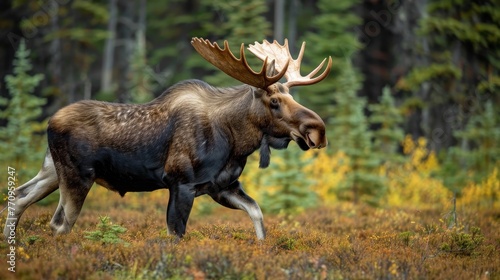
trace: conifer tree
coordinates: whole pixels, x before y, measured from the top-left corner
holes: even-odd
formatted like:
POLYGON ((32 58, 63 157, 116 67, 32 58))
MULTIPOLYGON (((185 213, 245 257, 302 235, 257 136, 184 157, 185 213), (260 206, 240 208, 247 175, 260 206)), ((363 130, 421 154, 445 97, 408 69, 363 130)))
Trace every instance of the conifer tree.
POLYGON ((455 146, 442 154, 443 164, 439 174, 443 179, 446 186, 457 194, 466 183, 484 178, 496 163, 493 156, 498 155, 497 146, 490 143, 498 143, 498 117, 499 105, 497 94, 500 84, 500 60, 498 55, 500 51, 500 15, 498 11, 498 4, 493 1, 464 1, 434 0, 427 7, 427 16, 422 19, 419 32, 425 44, 420 54, 423 58, 399 86, 410 90, 426 102, 425 114, 438 117, 427 118, 428 122, 423 125, 430 140, 435 127, 445 133, 432 145, 455 146))
POLYGON ((131 59, 131 75, 130 88, 131 98, 133 102, 138 103, 144 103, 153 100, 153 93, 156 87, 152 80, 155 74, 153 69, 147 64, 145 42, 142 36, 138 35, 134 53, 131 59))
POLYGON ((147 55, 149 64, 162 69, 163 73, 159 74, 161 81, 160 86, 162 90, 175 83, 184 80, 194 78, 203 79, 202 74, 197 72, 201 69, 208 69, 213 70, 213 68, 208 68, 206 62, 191 46, 190 41, 192 37, 200 37, 212 39, 213 34, 220 28, 219 15, 218 3, 216 1, 202 0, 190 1, 188 5, 185 0, 169 0, 167 5, 162 1, 148 1, 147 6, 147 44, 155 47, 148 49, 147 55))
POLYGON ((400 126, 403 122, 403 118, 401 113, 395 105, 394 100, 388 87, 384 87, 379 104, 372 104, 368 105, 371 115, 369 118, 369 122, 378 128, 373 132, 374 138, 373 148, 375 152, 379 153, 386 161, 391 160, 399 161, 402 158, 398 155, 397 151, 400 144, 404 138, 404 133, 400 126))
POLYGON ((285 150, 273 151, 274 158, 267 172, 264 172, 263 180, 265 189, 262 198, 262 205, 263 211, 274 213, 295 213, 307 208, 315 206, 317 202, 317 196, 311 189, 312 181, 308 179, 302 171, 304 167, 311 163, 311 160, 305 160, 300 156, 304 153, 293 143, 285 150), (272 187, 273 191, 265 190, 272 187))
POLYGON ((32 66, 29 59, 30 52, 26 47, 24 40, 22 40, 16 53, 14 63, 14 69, 13 74, 7 75, 5 79, 10 98, 0 98, 0 105, 6 108, 0 111, 0 118, 7 120, 7 125, 0 128, 0 153, 1 161, 10 166, 21 169, 26 167, 30 163, 41 160, 44 150, 40 148, 40 136, 35 134, 45 130, 44 122, 38 121, 42 113, 42 106, 46 103, 46 99, 37 96, 33 94, 35 89, 44 76, 40 74, 31 75, 32 66))
POLYGON ((401 79, 397 86, 401 89, 411 91, 415 98, 422 100, 426 105, 422 107, 423 115, 432 116, 423 120, 422 127, 427 138, 431 139, 436 128, 443 131, 445 135, 432 143, 433 146, 446 148, 456 144, 463 147, 473 147, 466 138, 456 139, 455 135, 457 130, 464 128, 469 120, 476 112, 480 112, 486 101, 491 99, 494 109, 498 110, 498 99, 496 95, 500 86, 500 61, 499 57, 500 47, 500 15, 498 11, 498 4, 493 1, 465 1, 435 0, 428 3, 426 16, 421 19, 419 32, 421 45, 415 47, 418 53, 414 68, 405 79, 401 79))
MULTIPOLYGON (((265 0, 251 0, 247 1, 233 0, 220 1, 215 4, 220 11, 219 15, 224 16, 224 21, 218 26, 205 26, 215 34, 228 41, 232 52, 239 58, 239 50, 242 42, 246 46, 256 40, 260 40, 271 34, 271 26, 264 16, 268 10, 268 6, 265 0)), ((217 70, 215 74, 205 77, 204 80, 209 83, 218 86, 227 86, 240 84, 240 82, 222 72, 217 70)), ((253 67, 256 71, 260 70, 263 62, 245 50, 249 65, 253 67)), ((214 67, 205 63, 211 70, 214 67)), ((217 43, 222 47, 222 40, 217 43)))
MULTIPOLYGON (((493 102, 488 101, 485 105, 481 113, 474 115, 469 121, 463 131, 456 131, 455 136, 459 139, 465 139, 470 145, 470 147, 455 147, 450 150, 450 159, 454 159, 454 162, 448 161, 447 168, 454 169, 451 165, 455 165, 457 169, 448 171, 460 173, 467 178, 461 178, 462 182, 450 181, 448 179, 449 186, 460 186, 467 182, 472 181, 478 183, 485 178, 492 172, 494 168, 499 166, 500 162, 500 146, 497 144, 500 143, 500 116, 494 108, 493 102)), ((452 177, 452 174, 446 174, 452 177)))
MULTIPOLYGON (((306 42, 306 48, 302 72, 307 74, 319 64, 326 57, 331 56, 333 61, 331 72, 327 78, 320 83, 303 90, 297 89, 300 99, 303 104, 317 112, 321 116, 327 119, 331 117, 334 109, 331 105, 335 102, 335 95, 344 94, 339 86, 342 74, 351 60, 354 53, 362 47, 353 31, 354 27, 361 23, 361 19, 353 12, 353 7, 360 1, 342 0, 335 1, 327 0, 320 0, 317 2, 318 14, 311 20, 311 26, 315 27, 315 31, 306 33, 302 40, 306 42)), ((360 79, 360 74, 355 70, 350 70, 350 73, 360 79)))
POLYGON ((356 92, 359 87, 359 83, 356 79, 352 66, 348 63, 339 80, 340 81, 339 88, 343 92, 334 96, 335 102, 331 124, 331 134, 330 141, 334 152, 343 151, 347 156, 349 160, 349 173, 339 189, 339 197, 357 202, 361 201, 373 204, 377 203, 378 199, 384 192, 384 188, 382 179, 377 173, 377 168, 382 161, 381 156, 375 153, 371 140, 374 134, 368 128, 368 122, 367 118, 364 114, 364 108, 367 101, 363 98, 357 96, 356 92))

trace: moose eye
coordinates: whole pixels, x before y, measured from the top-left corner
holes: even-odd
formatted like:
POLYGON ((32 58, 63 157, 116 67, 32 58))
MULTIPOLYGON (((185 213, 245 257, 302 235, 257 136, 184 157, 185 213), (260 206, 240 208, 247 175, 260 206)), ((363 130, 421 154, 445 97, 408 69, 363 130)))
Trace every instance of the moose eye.
POLYGON ((270 108, 277 109, 279 106, 279 100, 276 98, 271 98, 270 102, 271 100, 270 106, 272 107, 270 108))

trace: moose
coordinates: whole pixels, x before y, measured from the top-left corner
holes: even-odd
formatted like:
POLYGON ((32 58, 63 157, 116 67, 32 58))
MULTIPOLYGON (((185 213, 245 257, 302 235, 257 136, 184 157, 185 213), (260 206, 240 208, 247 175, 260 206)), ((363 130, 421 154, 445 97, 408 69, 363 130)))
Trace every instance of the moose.
POLYGON ((161 189, 170 189, 166 216, 168 233, 180 238, 186 233, 186 226, 195 197, 206 194, 218 203, 226 207, 245 211, 253 221, 257 239, 265 239, 262 211, 258 204, 245 193, 238 179, 244 168, 249 155, 259 149, 261 169, 267 167, 270 161, 270 149, 285 149, 292 140, 303 150, 324 148, 327 144, 324 122, 315 112, 297 103, 289 92, 291 87, 318 83, 329 74, 332 64, 331 56, 324 71, 317 75, 324 66, 326 58, 308 76, 301 76, 300 68, 305 46, 304 41, 297 59, 293 59, 290 53, 287 39, 282 46, 276 41, 250 44, 248 50, 264 62, 259 73, 250 68, 245 56, 244 43, 240 49, 240 58, 235 58, 226 39, 222 48, 206 39, 194 37, 190 43, 202 57, 225 73, 244 84, 232 87, 218 88, 199 80, 186 80, 173 85, 158 97, 146 104, 121 104, 87 100, 79 101, 62 108, 50 118, 47 129, 48 147, 42 168, 35 177, 15 190, 15 211, 10 213, 3 232, 6 237, 17 227, 19 219, 28 207, 56 190, 60 189, 60 200, 50 224, 56 235, 70 232, 78 217, 86 197, 94 182, 123 196, 128 192, 146 192, 161 189), (284 77, 286 82, 278 82, 284 77))

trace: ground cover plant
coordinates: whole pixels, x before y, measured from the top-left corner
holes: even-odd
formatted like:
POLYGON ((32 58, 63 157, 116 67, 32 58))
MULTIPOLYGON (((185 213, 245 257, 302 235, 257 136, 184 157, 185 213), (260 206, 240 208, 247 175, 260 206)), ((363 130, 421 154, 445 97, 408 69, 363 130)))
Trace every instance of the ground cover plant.
MULTIPOLYGON (((268 238, 263 242, 256 241, 251 223, 245 212, 228 210, 218 207, 209 212, 194 211, 186 236, 180 241, 166 234, 163 207, 159 206, 161 195, 167 195, 168 191, 149 194, 134 194, 122 199, 102 188, 94 188, 73 231, 68 235, 54 237, 49 227, 49 222, 55 206, 33 206, 24 216, 17 233, 17 264, 15 273, 8 271, 5 263, 0 272, 0 279, 494 279, 500 276, 500 210, 492 208, 458 209, 458 224, 452 227, 448 225, 449 214, 439 207, 422 210, 402 207, 376 208, 362 204, 342 203, 307 210, 297 214, 266 215, 268 238), (95 237, 112 236, 111 240, 95 237)), ((7 244, 3 241, 0 246, 4 253, 7 249, 7 244)))

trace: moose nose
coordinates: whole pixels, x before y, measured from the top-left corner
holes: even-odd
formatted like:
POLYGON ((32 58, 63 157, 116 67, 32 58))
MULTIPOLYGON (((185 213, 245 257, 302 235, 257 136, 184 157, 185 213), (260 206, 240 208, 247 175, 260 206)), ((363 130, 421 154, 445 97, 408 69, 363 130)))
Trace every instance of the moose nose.
POLYGON ((326 136, 326 132, 325 125, 321 118, 318 115, 316 118, 312 118, 305 122, 301 125, 299 130, 307 144, 312 149, 316 148, 318 149, 326 147, 328 143, 326 136))
POLYGON ((317 149, 326 147, 328 143, 326 136, 326 130, 324 122, 318 114, 311 110, 305 107, 301 107, 300 109, 296 111, 295 116, 298 120, 299 125, 298 130, 301 140, 303 140, 303 144, 307 144, 307 148, 313 149, 317 148, 317 149))
POLYGON ((306 135, 306 141, 307 141, 310 148, 316 148, 318 149, 326 147, 328 143, 327 139, 325 135, 325 130, 317 129, 310 129, 306 135))

